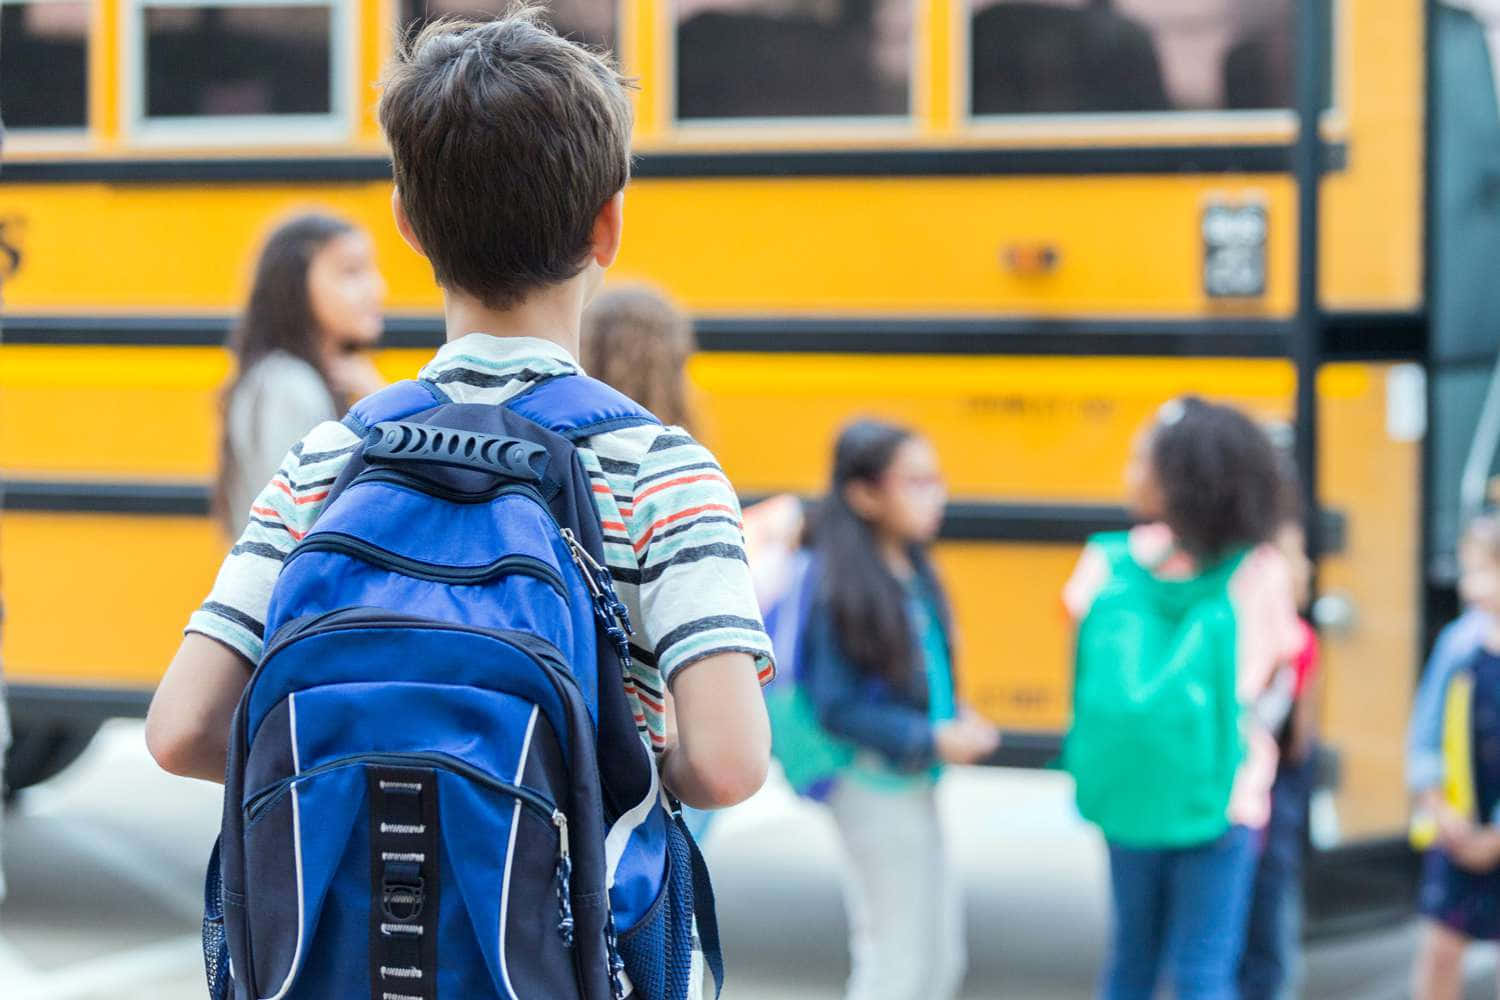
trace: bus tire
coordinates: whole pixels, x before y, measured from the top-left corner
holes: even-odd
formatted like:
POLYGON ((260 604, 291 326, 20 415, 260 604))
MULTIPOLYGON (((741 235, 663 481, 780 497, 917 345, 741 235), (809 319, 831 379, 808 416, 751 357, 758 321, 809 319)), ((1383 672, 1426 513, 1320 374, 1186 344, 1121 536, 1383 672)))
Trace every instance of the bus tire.
POLYGON ((6 755, 3 777, 3 796, 6 801, 12 800, 19 791, 57 775, 75 761, 87 747, 100 726, 100 720, 29 719, 24 717, 13 717, 12 743, 6 755))

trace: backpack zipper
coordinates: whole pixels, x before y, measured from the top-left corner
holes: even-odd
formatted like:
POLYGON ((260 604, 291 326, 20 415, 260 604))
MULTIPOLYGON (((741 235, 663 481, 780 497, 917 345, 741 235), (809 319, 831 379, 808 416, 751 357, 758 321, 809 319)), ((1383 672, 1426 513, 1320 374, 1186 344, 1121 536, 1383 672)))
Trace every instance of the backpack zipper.
POLYGON ((420 493, 426 496, 462 504, 472 504, 490 502, 503 495, 514 493, 530 497, 545 507, 545 502, 539 490, 528 485, 511 482, 504 482, 485 490, 466 492, 450 488, 413 472, 378 466, 369 466, 358 475, 350 485, 357 483, 376 482, 393 485, 420 493))
MULTIPOLYGON (((368 753, 344 756, 278 780, 251 795, 243 807, 247 824, 255 822, 283 794, 295 783, 345 767, 366 764, 401 767, 420 766, 443 769, 525 802, 544 818, 555 824, 554 814, 562 816, 556 805, 541 794, 517 784, 493 776, 471 764, 443 753, 422 751, 416 752, 368 753)), ((567 827, 564 817, 561 829, 567 827)))
POLYGON ((509 554, 483 566, 453 567, 401 555, 342 532, 328 531, 312 535, 302 541, 287 557, 287 563, 305 553, 321 551, 350 555, 363 561, 413 577, 437 582, 464 585, 485 583, 511 574, 529 576, 547 583, 561 596, 566 597, 566 586, 560 574, 542 560, 521 554, 509 554))

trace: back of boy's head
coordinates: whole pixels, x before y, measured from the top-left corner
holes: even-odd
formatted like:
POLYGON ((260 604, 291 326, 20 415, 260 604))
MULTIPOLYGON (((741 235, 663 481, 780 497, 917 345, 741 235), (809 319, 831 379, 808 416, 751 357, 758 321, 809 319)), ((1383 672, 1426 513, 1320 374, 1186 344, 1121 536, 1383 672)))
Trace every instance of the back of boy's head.
POLYGON ((1209 403, 1195 396, 1169 402, 1151 436, 1151 461, 1164 503, 1166 521, 1185 548, 1202 558, 1216 559, 1235 549, 1263 543, 1272 537, 1283 514, 1281 478, 1274 449, 1266 433, 1245 415, 1232 407, 1209 403))
POLYGON ((445 19, 430 24, 406 46, 385 78, 378 114, 391 148, 401 204, 440 284, 475 297, 490 308, 507 309, 537 289, 573 278, 585 268, 597 214, 629 180, 632 115, 627 83, 605 58, 560 37, 541 21, 538 7, 520 6, 492 21, 445 19))

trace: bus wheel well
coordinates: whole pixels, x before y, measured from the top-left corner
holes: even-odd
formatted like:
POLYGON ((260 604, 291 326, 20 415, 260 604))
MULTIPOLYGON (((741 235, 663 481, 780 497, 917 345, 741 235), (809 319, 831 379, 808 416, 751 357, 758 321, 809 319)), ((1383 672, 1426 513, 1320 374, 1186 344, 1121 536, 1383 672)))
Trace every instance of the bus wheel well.
POLYGON ((3 792, 5 800, 10 801, 20 790, 57 775, 75 761, 87 747, 100 726, 100 719, 66 719, 39 717, 18 713, 13 718, 12 743, 5 757, 3 792))

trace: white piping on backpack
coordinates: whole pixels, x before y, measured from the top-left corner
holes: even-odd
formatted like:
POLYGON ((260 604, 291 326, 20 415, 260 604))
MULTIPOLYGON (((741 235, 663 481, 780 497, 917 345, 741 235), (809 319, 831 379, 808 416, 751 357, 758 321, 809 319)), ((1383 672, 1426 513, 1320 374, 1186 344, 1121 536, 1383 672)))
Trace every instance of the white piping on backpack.
MULTIPOLYGON (((261 1000, 280 1000, 290 991, 299 970, 303 952, 304 905, 303 865, 301 843, 300 810, 298 791, 298 783, 293 781, 290 790, 293 829, 298 922, 297 929, 297 942, 292 961, 285 980, 276 993, 261 1000)), ((291 749, 294 767, 294 777, 301 773, 298 745, 295 700, 296 694, 287 696, 291 749)))
MULTIPOLYGON (((518 799, 514 805, 502 884, 502 894, 497 943, 500 969, 506 990, 512 1000, 519 1000, 509 978, 505 942, 508 914, 509 891, 511 884, 511 874, 522 802, 518 799)), ((534 707, 527 726, 516 771, 513 781, 517 786, 521 784, 540 707, 534 707)))
POLYGON ((617 870, 632 834, 645 820, 660 797, 661 791, 654 755, 651 756, 651 783, 646 797, 637 805, 622 815, 610 829, 605 840, 606 888, 614 888, 617 870))

